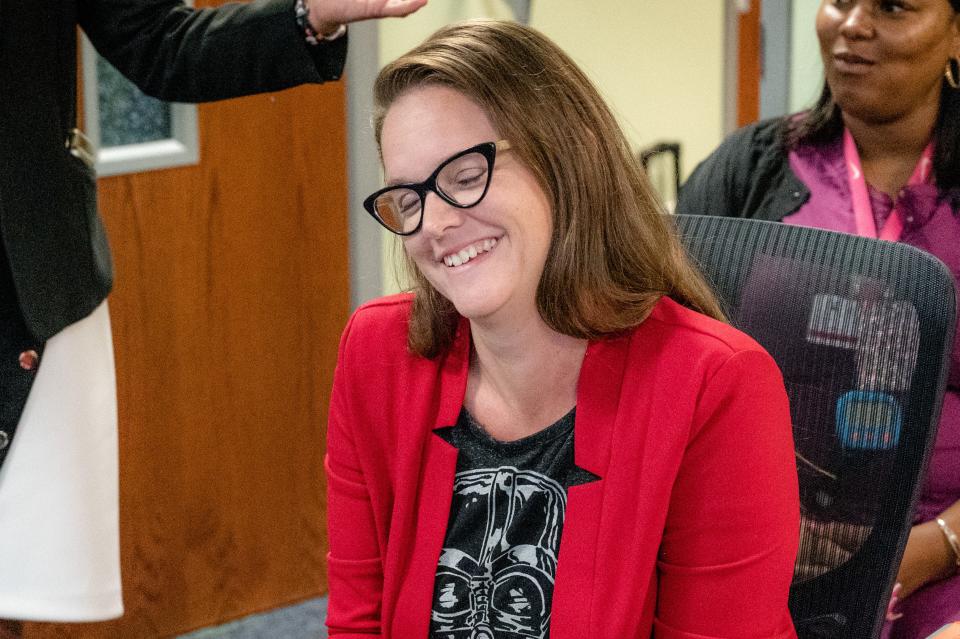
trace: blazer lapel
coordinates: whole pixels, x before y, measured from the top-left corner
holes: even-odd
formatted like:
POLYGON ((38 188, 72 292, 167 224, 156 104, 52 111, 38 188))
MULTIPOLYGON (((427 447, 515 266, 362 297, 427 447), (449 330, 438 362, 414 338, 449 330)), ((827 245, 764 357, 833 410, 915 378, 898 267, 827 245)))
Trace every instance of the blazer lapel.
POLYGON ((470 351, 469 325, 462 319, 453 346, 444 358, 439 371, 440 381, 440 400, 434 424, 427 425, 431 432, 425 433, 423 468, 417 496, 416 530, 405 584, 402 588, 392 629, 394 637, 427 637, 433 600, 433 586, 450 513, 458 451, 435 433, 436 429, 454 425, 462 407, 466 385, 470 351))
POLYGON ((592 343, 588 346, 581 370, 577 394, 577 408, 574 432, 575 464, 601 478, 597 481, 572 487, 568 491, 568 499, 560 548, 551 612, 551 639, 570 639, 591 636, 590 627, 593 585, 595 580, 597 539, 601 521, 601 510, 611 449, 611 439, 616 418, 630 337, 620 337, 592 343))

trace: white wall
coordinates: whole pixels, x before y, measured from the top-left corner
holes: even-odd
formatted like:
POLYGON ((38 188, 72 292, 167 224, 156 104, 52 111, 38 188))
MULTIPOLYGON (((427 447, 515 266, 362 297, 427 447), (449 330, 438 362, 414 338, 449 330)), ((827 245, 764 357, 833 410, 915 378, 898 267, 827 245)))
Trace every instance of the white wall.
POLYGON ((552 38, 582 66, 609 102, 635 149, 663 140, 680 141, 683 149, 683 170, 685 175, 718 144, 723 134, 723 67, 724 3, 717 0, 638 0, 631 1, 595 0, 590 2, 534 0, 531 23, 552 38))
MULTIPOLYGON (((531 24, 558 43, 588 73, 613 108, 630 140, 637 149, 665 139, 682 141, 684 153, 684 172, 688 172, 716 146, 723 134, 723 63, 724 3, 718 0, 591 0, 532 0, 531 24)), ((380 65, 403 54, 445 23, 475 17, 511 18, 512 12, 501 0, 432 0, 425 9, 403 20, 380 22, 380 65)))
POLYGON ((500 0, 431 0, 428 5, 416 13, 401 20, 380 20, 380 66, 395 59, 420 43, 436 30, 449 23, 474 18, 489 18, 512 19, 513 15, 508 6, 500 0))
POLYGON ((823 80, 823 71, 815 29, 815 17, 821 0, 793 0, 791 55, 790 100, 790 111, 795 112, 811 106, 820 93, 823 80))

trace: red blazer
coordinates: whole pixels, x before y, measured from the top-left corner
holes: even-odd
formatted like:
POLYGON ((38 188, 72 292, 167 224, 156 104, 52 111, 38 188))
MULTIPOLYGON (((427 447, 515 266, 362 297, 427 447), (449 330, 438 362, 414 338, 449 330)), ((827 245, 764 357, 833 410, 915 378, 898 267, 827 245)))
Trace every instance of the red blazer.
MULTIPOLYGON (((551 639, 760 637, 795 638, 787 603, 799 535, 799 497, 788 403, 779 371, 772 358, 745 334, 663 298, 641 326, 619 337, 589 343, 578 382, 574 462, 602 479, 569 489, 552 605, 551 639)), ((342 337, 331 403, 327 453, 330 597, 327 623, 332 637, 426 638, 428 634, 434 578, 447 527, 458 451, 432 432, 455 423, 463 403, 470 351, 469 323, 462 320, 453 348, 435 361, 412 355, 405 346, 410 296, 398 295, 367 303, 353 315, 342 337)))

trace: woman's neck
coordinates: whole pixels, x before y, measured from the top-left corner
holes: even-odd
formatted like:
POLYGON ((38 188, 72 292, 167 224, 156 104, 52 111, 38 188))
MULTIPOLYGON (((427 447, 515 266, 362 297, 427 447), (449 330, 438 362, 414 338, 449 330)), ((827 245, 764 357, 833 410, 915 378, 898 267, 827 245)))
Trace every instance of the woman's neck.
POLYGON ((924 105, 897 119, 879 123, 866 121, 845 113, 843 117, 845 126, 849 129, 856 143, 865 178, 874 187, 894 197, 908 182, 926 146, 932 137, 939 110, 939 100, 924 105))
POLYGON ((588 341, 560 334, 548 327, 539 316, 524 324, 496 330, 473 323, 471 327, 473 350, 465 400, 466 407, 494 438, 505 441, 516 440, 542 430, 564 415, 576 404, 577 381, 588 341))

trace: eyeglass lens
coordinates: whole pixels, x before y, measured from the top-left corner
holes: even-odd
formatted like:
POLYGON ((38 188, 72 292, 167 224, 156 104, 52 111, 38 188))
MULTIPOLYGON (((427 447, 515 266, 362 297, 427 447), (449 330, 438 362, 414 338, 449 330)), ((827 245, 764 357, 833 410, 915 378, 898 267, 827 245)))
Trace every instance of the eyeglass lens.
MULTIPOLYGON (((489 179, 489 163, 487 157, 479 152, 473 152, 453 159, 443 165, 436 177, 435 187, 441 196, 460 207, 468 207, 477 204, 484 195, 489 179)), ((410 188, 398 187, 381 194, 374 203, 377 214, 386 226, 399 233, 408 233, 417 228, 422 214, 423 202, 418 192, 410 188)))

